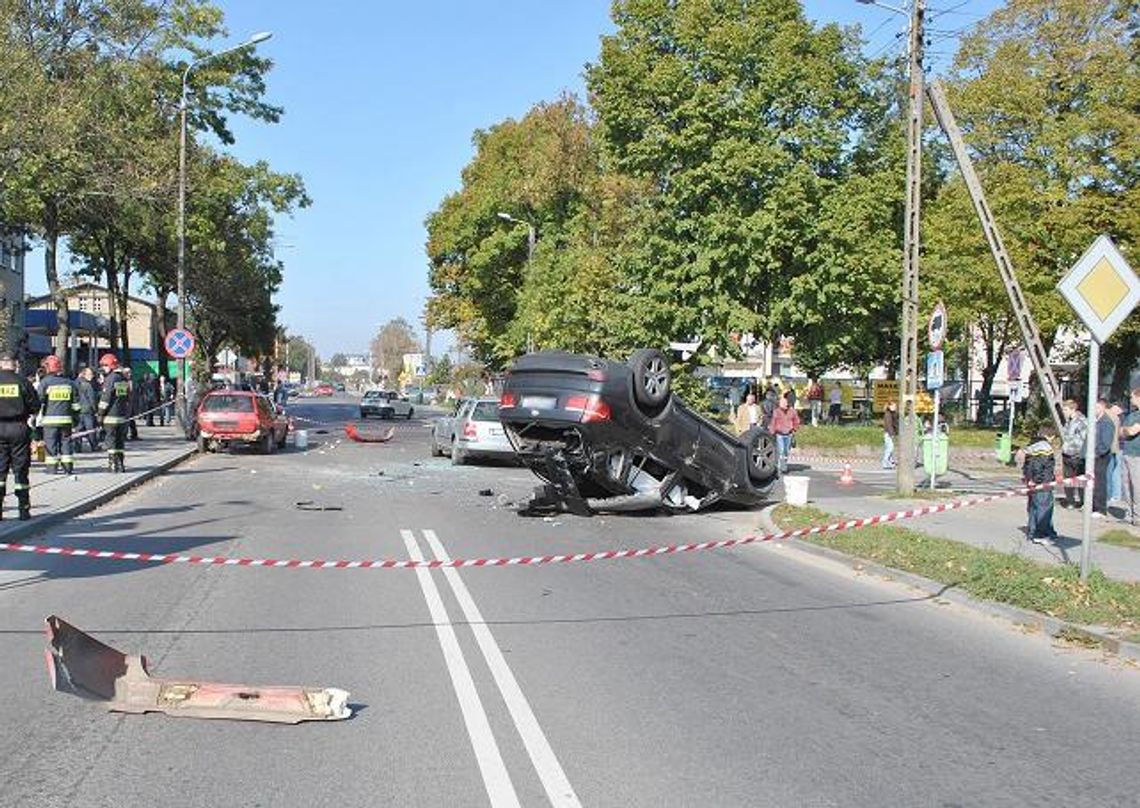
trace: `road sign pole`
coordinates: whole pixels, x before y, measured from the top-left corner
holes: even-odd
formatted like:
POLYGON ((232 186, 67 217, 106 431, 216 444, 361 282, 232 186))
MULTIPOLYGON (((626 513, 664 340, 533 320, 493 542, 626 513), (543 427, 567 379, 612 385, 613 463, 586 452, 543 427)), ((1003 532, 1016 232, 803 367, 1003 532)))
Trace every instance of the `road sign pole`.
POLYGON ((933 393, 933 412, 931 440, 932 463, 930 477, 930 489, 935 491, 938 462, 938 449, 940 444, 939 433, 940 389, 935 389, 933 393))
POLYGON ((1086 582, 1091 566, 1091 538, 1093 491, 1096 483, 1093 479, 1095 465, 1096 419, 1095 411, 1099 387, 1099 365, 1100 343, 1094 338, 1090 338, 1089 368, 1087 410, 1087 434, 1085 460, 1084 500, 1082 522, 1082 542, 1080 568, 1080 581, 1086 582))

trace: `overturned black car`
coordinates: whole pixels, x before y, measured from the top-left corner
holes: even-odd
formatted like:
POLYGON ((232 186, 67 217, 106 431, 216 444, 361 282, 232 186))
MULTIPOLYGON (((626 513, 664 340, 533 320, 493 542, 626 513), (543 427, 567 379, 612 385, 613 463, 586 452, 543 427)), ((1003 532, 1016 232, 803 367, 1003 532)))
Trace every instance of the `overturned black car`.
POLYGON ((511 369, 502 394, 499 417, 519 457, 545 484, 536 491, 530 510, 561 509, 584 515, 597 511, 621 511, 646 509, 697 510, 721 499, 746 506, 764 502, 778 475, 774 436, 759 427, 735 438, 692 410, 671 392, 671 369, 665 356, 655 348, 635 351, 627 363, 562 352, 541 352, 520 357, 511 369))

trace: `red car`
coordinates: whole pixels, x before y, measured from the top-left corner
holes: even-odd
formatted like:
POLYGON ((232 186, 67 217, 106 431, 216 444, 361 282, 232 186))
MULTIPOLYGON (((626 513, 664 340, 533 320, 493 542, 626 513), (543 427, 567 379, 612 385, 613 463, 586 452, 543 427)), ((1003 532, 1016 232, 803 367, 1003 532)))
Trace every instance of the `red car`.
POLYGON ((204 452, 237 443, 253 444, 264 453, 269 454, 285 446, 289 425, 288 419, 273 403, 268 397, 250 391, 218 390, 206 394, 197 411, 197 422, 199 431, 198 444, 199 451, 204 452))
POLYGON ((314 390, 314 396, 333 396, 335 392, 334 388, 331 384, 323 383, 317 386, 314 390))

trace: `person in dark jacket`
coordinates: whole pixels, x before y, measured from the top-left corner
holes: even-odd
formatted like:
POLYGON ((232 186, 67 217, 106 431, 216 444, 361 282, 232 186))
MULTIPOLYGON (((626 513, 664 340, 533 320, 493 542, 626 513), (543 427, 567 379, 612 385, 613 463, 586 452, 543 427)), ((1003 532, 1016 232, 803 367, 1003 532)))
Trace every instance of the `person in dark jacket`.
MULTIPOLYGON (((1022 468, 1023 481, 1029 485, 1035 486, 1053 482, 1057 476, 1057 466, 1055 452, 1051 439, 1055 433, 1047 428, 1043 428, 1031 444, 1023 450, 1024 458, 1022 468)), ((1043 489, 1031 491, 1028 495, 1027 508, 1028 517, 1027 536, 1034 543, 1050 542, 1058 537, 1053 524, 1054 496, 1053 487, 1043 489)))
POLYGON ((137 416, 143 411, 141 404, 141 384, 132 379, 132 371, 130 367, 123 367, 120 372, 129 386, 128 402, 129 416, 127 422, 128 440, 134 441, 139 439, 137 416))
POLYGON ((113 353, 107 353, 99 360, 106 373, 98 408, 102 424, 107 431, 110 444, 108 451, 108 470, 115 472, 125 472, 125 444, 130 416, 130 384, 126 377, 118 370, 118 359, 113 353))
POLYGON ((85 439, 92 452, 97 451, 100 443, 99 438, 97 420, 97 413, 99 394, 94 382, 94 371, 89 367, 84 367, 77 378, 76 385, 78 395, 79 415, 79 430, 82 435, 75 440, 76 447, 81 450, 85 439))
POLYGON ((74 382, 63 375, 62 361, 56 355, 49 355, 41 362, 45 375, 38 384, 37 393, 41 401, 40 418, 44 433, 46 467, 58 474, 65 473, 69 475, 75 470, 71 446, 71 433, 79 413, 78 392, 74 382))
POLYGON ((40 410, 40 401, 33 385, 28 379, 16 373, 16 360, 10 355, 1 355, 0 360, 0 511, 5 494, 8 473, 11 469, 14 479, 14 490, 18 504, 20 521, 31 519, 29 474, 31 461, 31 450, 28 419, 40 410))
POLYGON ((1104 518, 1107 514, 1108 471, 1116 435, 1116 428, 1107 411, 1108 405, 1105 399, 1099 398, 1095 406, 1095 424, 1094 477, 1092 510, 1094 518, 1104 518))

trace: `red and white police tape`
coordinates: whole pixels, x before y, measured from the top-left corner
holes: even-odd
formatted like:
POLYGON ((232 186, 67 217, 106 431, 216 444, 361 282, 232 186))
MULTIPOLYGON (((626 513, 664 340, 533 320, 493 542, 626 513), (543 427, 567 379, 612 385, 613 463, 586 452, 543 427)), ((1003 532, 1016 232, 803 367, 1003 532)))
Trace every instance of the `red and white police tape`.
POLYGON ((931 505, 917 508, 769 534, 685 544, 555 555, 441 560, 380 559, 376 560, 264 559, 116 551, 0 542, 0 551, 147 563, 178 563, 215 566, 276 567, 318 569, 373 569, 454 568, 539 565, 650 557, 704 550, 720 549, 865 527, 975 506, 1064 485, 1070 486, 1092 480, 1092 475, 1080 475, 1053 482, 1028 486, 995 494, 931 505))

